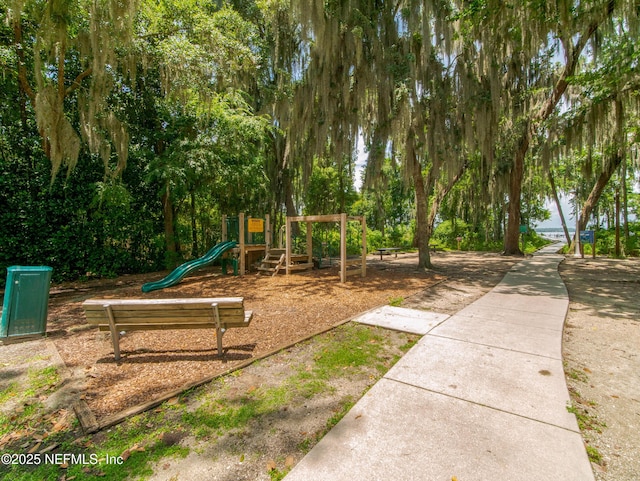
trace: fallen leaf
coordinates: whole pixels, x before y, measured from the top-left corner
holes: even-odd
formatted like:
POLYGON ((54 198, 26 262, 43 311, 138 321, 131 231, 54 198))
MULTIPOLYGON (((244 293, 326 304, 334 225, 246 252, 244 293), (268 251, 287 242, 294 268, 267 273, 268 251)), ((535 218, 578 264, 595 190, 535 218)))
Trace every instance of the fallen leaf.
POLYGON ((275 470, 277 467, 276 463, 272 460, 269 460, 266 465, 266 468, 268 472, 275 470))
POLYGON ((291 468, 294 464, 294 457, 292 456, 287 456, 287 458, 285 460, 285 467, 287 468, 291 468))

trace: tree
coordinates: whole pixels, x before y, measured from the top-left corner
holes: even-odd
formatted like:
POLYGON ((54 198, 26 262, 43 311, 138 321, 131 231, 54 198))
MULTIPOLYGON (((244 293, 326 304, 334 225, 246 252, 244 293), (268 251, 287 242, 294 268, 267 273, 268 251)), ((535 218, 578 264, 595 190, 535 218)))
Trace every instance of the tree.
MULTIPOLYGON (((32 106, 44 151, 51 162, 51 178, 55 177, 61 166, 66 165, 71 171, 78 161, 82 137, 93 153, 100 155, 105 165, 105 175, 118 174, 126 164, 128 152, 128 134, 126 128, 106 101, 113 88, 113 73, 130 58, 119 53, 118 49, 126 51, 132 40, 136 2, 115 0, 89 3, 51 0, 46 2, 26 1, 10 1, 7 6, 7 18, 13 33, 13 47, 17 59, 16 66, 21 99, 28 99, 32 106), (112 166, 112 148, 116 153, 116 166, 112 166), (25 35, 25 28, 29 29, 29 34, 25 35)), ((21 111, 26 115, 25 101, 21 101, 21 111)), ((135 75, 134 71, 128 70, 128 75, 135 75)))

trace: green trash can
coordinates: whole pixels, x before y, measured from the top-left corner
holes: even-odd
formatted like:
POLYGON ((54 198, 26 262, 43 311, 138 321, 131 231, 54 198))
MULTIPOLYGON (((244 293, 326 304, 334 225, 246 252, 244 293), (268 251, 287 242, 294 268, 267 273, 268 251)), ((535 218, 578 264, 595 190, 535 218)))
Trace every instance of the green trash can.
POLYGON ((13 266, 7 268, 7 275, 5 292, 0 325, 0 338, 8 338, 35 335, 45 335, 46 329, 50 283, 53 268, 45 266, 13 266))

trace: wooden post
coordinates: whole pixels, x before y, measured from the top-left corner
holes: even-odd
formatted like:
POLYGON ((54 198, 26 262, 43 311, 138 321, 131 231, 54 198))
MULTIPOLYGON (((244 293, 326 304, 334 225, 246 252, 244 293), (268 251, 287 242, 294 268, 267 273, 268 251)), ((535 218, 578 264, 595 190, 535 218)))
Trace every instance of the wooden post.
POLYGON ((240 276, 243 276, 245 273, 246 264, 245 255, 245 226, 244 228, 245 222, 245 214, 240 212, 238 217, 239 227, 239 245, 240 253, 239 251, 240 276))
POLYGON ((366 277, 366 266, 367 246, 366 217, 362 216, 361 220, 362 236, 362 258, 361 277, 366 277))
POLYGON ((266 213, 265 218, 265 255, 269 255, 268 254, 271 249, 272 241, 272 231, 270 219, 270 215, 266 213))
POLYGON ((114 356, 116 361, 120 360, 119 336, 119 332, 116 330, 115 321, 112 308, 110 304, 105 304, 103 307, 105 308, 109 322, 109 326, 113 344, 114 350, 114 356))
POLYGON ((307 234, 306 232, 307 254, 307 260, 308 264, 313 262, 312 243, 312 222, 306 222, 307 234))
POLYGON ((214 321, 216 325, 216 336, 218 355, 220 358, 223 354, 222 336, 223 336, 225 330, 223 329, 221 325, 219 312, 218 303, 212 303, 213 317, 214 321))
POLYGON ((347 245, 346 241, 347 229, 347 216, 345 212, 340 215, 340 257, 341 261, 340 272, 340 280, 342 283, 346 282, 347 274, 346 276, 347 264, 347 245))
POLYGON ((286 217, 286 227, 285 231, 286 243, 286 261, 285 259, 286 264, 285 269, 286 267, 286 275, 290 275, 291 253, 291 221, 289 217, 286 217))

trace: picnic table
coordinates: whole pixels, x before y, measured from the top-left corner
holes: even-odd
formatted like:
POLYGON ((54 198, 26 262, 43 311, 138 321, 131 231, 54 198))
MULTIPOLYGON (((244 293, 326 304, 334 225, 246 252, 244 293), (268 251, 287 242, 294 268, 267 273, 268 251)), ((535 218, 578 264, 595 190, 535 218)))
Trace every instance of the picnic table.
POLYGON ((381 261, 384 254, 389 255, 393 252, 394 253, 396 258, 397 258, 397 253, 402 249, 395 247, 389 247, 385 248, 380 248, 376 249, 376 252, 380 254, 380 259, 381 261))

